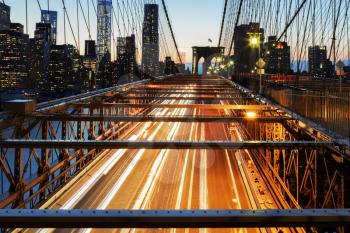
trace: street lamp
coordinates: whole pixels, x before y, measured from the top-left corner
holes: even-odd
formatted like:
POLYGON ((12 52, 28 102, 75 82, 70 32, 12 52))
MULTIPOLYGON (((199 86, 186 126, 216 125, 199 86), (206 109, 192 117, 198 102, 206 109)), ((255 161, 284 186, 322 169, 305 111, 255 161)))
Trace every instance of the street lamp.
POLYGON ((250 39, 250 43, 252 46, 253 47, 257 46, 259 42, 259 39, 257 37, 253 37, 250 39))
POLYGON ((254 112, 247 112, 246 115, 247 118, 252 119, 256 118, 257 116, 258 115, 254 112))
MULTIPOLYGON (((252 33, 249 42, 250 42, 250 46, 253 48, 258 48, 258 66, 261 66, 260 61, 261 63, 261 46, 260 37, 261 39, 260 33, 252 33)), ((262 68, 264 67, 258 67, 259 79, 259 94, 261 94, 263 93, 262 82, 262 68)))

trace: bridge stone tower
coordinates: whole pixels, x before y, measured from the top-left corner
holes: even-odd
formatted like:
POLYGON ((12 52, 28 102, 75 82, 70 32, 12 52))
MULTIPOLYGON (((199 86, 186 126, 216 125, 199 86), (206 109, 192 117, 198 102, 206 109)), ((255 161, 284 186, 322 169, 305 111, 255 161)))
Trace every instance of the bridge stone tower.
POLYGON ((204 58, 204 62, 203 73, 206 73, 208 65, 209 65, 213 57, 214 58, 216 56, 223 56, 225 51, 225 48, 223 47, 193 47, 193 55, 192 70, 192 74, 197 75, 198 75, 198 64, 200 59, 203 58, 204 58))

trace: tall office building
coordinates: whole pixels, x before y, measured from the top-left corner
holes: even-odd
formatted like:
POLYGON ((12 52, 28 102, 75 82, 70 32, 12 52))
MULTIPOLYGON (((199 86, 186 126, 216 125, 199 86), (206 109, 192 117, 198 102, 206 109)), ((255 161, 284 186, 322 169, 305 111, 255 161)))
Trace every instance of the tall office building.
POLYGON ((36 23, 36 29, 34 33, 34 38, 30 40, 30 50, 29 59, 30 63, 29 68, 29 77, 35 87, 46 90, 47 86, 48 76, 48 68, 50 55, 49 52, 52 41, 51 23, 36 23))
POLYGON ((28 76, 27 68, 29 36, 23 33, 23 25, 16 23, 12 23, 14 24, 10 24, 10 28, 6 30, 0 30, 0 89, 18 88, 22 87, 28 76))
POLYGON ((73 84, 77 77, 77 73, 80 69, 79 65, 77 62, 78 56, 76 48, 72 45, 67 44, 65 45, 52 45, 50 48, 50 59, 48 68, 49 76, 49 83, 48 87, 50 93, 55 94, 60 94, 64 93, 73 89, 73 84))
POLYGON ((126 74, 135 74, 136 72, 136 48, 135 35, 131 35, 130 37, 119 37, 117 40, 117 58, 118 64, 122 65, 121 66, 121 69, 118 69, 118 76, 120 76, 126 74))
POLYGON ((159 9, 157 4, 146 4, 144 11, 143 33, 142 40, 142 73, 147 76, 156 77, 159 73, 159 15, 159 9))
POLYGON ((41 12, 41 22, 46 23, 50 23, 51 25, 51 34, 52 32, 51 38, 51 42, 54 46, 57 42, 57 11, 53 11, 43 10, 41 12))
POLYGON ((167 75, 178 73, 177 66, 176 66, 174 61, 170 58, 172 57, 166 57, 165 60, 164 64, 165 64, 164 74, 167 75))
POLYGON ((0 2, 0 30, 6 30, 10 28, 10 7, 5 4, 0 2))
POLYGON ((237 73, 250 73, 255 70, 256 64, 263 51, 264 37, 264 29, 260 28, 260 23, 251 23, 247 25, 247 24, 240 25, 235 28, 234 47, 234 51, 235 51, 234 55, 235 61, 235 69, 237 73), (252 46, 251 41, 252 38, 258 38, 258 42, 261 45, 252 46), (259 56, 259 46, 261 54, 259 56))
POLYGON ((84 68, 82 85, 82 89, 85 90, 92 90, 96 88, 96 65, 97 59, 96 48, 96 44, 94 40, 86 40, 85 43, 85 53, 83 63, 84 68))
POLYGON ((112 0, 98 0, 97 13, 97 49, 98 59, 100 62, 102 58, 105 57, 105 54, 111 54, 111 36, 112 4, 112 0))
POLYGON ((264 59, 266 63, 266 67, 265 68, 267 73, 272 74, 287 74, 289 73, 291 69, 290 50, 290 46, 288 46, 287 42, 277 42, 277 37, 275 36, 269 36, 267 44, 266 42, 264 47, 265 52, 264 59))
POLYGON ((331 61, 327 58, 327 50, 326 46, 313 46, 315 47, 310 46, 308 51, 308 55, 309 63, 308 61, 309 69, 309 73, 316 76, 325 77, 332 74, 333 70, 333 66, 331 61))

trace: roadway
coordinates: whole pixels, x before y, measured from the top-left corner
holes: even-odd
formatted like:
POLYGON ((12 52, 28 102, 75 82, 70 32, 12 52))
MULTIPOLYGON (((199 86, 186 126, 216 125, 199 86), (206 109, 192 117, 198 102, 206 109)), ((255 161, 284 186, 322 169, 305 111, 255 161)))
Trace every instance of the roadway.
MULTIPOLYGON (((56 197, 47 208, 58 209, 243 209, 272 208, 277 207, 272 198, 265 189, 265 200, 269 199, 267 205, 259 194, 264 185, 263 179, 259 178, 259 187, 255 184, 258 174, 253 175, 254 165, 248 151, 212 150, 113 150, 104 152, 103 156, 89 169, 83 177, 71 184, 67 190, 56 197)), ((234 125, 237 129, 234 134, 230 135, 227 123, 181 123, 148 122, 135 124, 121 139, 132 140, 242 140, 241 127, 238 123, 234 125)), ((168 116, 220 116, 229 114, 226 110, 204 109, 165 109, 153 109, 149 115, 168 116)), ((277 232, 276 230, 254 229, 223 229, 219 230, 203 229, 175 229, 167 230, 155 229, 141 230, 129 229, 115 230, 109 229, 110 232, 223 232, 245 232, 249 233, 266 232, 277 232)), ((33 229, 33 231, 46 232, 106 232, 106 230, 87 229, 83 230, 67 229, 58 230, 54 229, 33 229)), ((194 100, 163 100, 161 104, 195 104, 194 100)), ((170 94, 176 97, 193 97, 193 94, 188 95, 170 94)))

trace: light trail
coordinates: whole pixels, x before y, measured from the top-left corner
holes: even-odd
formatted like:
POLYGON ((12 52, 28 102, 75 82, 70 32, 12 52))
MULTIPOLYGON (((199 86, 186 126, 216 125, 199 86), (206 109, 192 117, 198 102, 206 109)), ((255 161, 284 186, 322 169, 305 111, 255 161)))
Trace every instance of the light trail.
MULTIPOLYGON (((180 151, 166 150, 133 150, 123 149, 108 153, 109 157, 104 158, 96 169, 92 177, 88 177, 75 187, 78 191, 74 193, 62 207, 69 209, 74 207, 104 209, 112 208, 129 209, 148 209, 153 207, 163 209, 181 209, 181 208, 206 210, 217 206, 237 209, 248 208, 257 208, 254 190, 251 186, 253 182, 250 176, 247 163, 248 159, 244 151, 219 150, 193 150, 189 149, 180 151), (171 182, 162 182, 169 176, 171 182), (125 198, 125 194, 130 192, 130 197, 125 198)), ((224 123, 203 123, 195 122, 191 123, 169 122, 147 122, 137 124, 125 138, 129 137, 130 141, 145 140, 149 141, 160 140, 206 140, 210 139, 231 140, 224 127, 224 123)), ((194 109, 179 109, 156 108, 148 114, 156 116, 184 116, 188 114, 194 116, 209 116, 234 115, 236 112, 224 110, 224 112, 213 110, 209 111, 194 109)), ((210 229, 182 229, 177 232, 232 232, 238 233, 257 232, 259 230, 233 229, 215 231, 210 229)), ((160 104, 194 104, 194 100, 174 100, 156 101, 155 105, 160 104)), ((234 124, 238 131, 233 134, 232 140, 242 141, 245 136, 240 124, 234 124)), ((189 95, 185 92, 180 94, 162 95, 173 97, 197 97, 197 94, 189 95)), ((140 232, 136 229, 118 229, 117 232, 140 232)), ((160 231, 176 233, 178 229, 169 229, 160 231)), ((83 232, 88 233, 93 229, 84 229, 83 232)), ((153 232, 157 230, 145 230, 145 232, 153 232)), ((220 101, 220 105, 227 102, 220 101)))
MULTIPOLYGON (((139 195, 137 200, 133 206, 132 209, 146 209, 150 198, 153 192, 155 186, 160 176, 162 170, 165 164, 167 157, 169 153, 169 150, 161 150, 160 154, 157 155, 157 158, 152 167, 151 171, 148 176, 147 180, 144 185, 140 195, 139 195)), ((167 140, 170 140, 174 138, 174 137, 177 133, 180 127, 181 123, 173 123, 174 126, 172 128, 167 137, 167 140)), ((172 113, 177 115, 180 111, 180 115, 183 115, 189 110, 185 109, 174 109, 176 110, 172 113)), ((121 231, 122 233, 126 232, 130 232, 134 233, 137 229, 124 229, 121 231)), ((182 102, 183 104, 183 101, 179 101, 182 102)))

